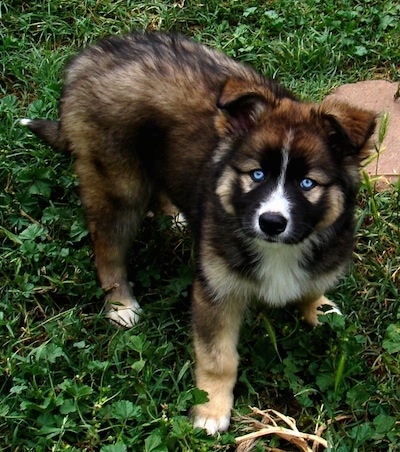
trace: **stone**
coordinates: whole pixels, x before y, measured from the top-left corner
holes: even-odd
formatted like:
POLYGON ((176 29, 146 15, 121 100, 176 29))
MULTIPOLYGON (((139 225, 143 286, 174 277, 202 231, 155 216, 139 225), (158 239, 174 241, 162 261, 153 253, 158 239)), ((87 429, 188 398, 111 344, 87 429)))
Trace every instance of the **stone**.
POLYGON ((378 115, 377 128, 372 139, 374 144, 378 147, 378 134, 382 116, 386 112, 389 116, 387 132, 379 150, 379 154, 376 159, 372 161, 366 166, 366 171, 371 177, 378 176, 380 186, 395 182, 399 180, 400 172, 400 98, 397 98, 399 90, 399 83, 382 80, 368 80, 350 84, 345 84, 334 90, 329 96, 358 107, 373 111, 378 115))

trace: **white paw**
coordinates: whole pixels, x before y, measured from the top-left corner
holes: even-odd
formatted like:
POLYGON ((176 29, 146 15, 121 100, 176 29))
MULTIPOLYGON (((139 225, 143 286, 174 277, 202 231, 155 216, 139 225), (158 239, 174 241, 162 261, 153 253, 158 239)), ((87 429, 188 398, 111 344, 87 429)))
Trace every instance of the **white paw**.
POLYGON ((209 435, 213 435, 218 432, 222 432, 228 430, 230 423, 230 416, 223 416, 217 419, 209 418, 201 416, 196 416, 193 421, 193 425, 195 428, 198 427, 206 430, 209 435))
POLYGON ((186 218, 183 213, 179 212, 174 218, 174 221, 175 225, 180 226, 187 226, 187 222, 186 218))
POLYGON ((334 313, 342 316, 342 313, 335 303, 331 301, 324 296, 322 296, 316 300, 311 303, 308 303, 300 307, 305 320, 310 324, 314 326, 320 325, 321 323, 318 319, 319 316, 334 313))
POLYGON ((174 218, 172 218, 171 229, 179 232, 180 231, 185 229, 189 226, 188 225, 187 221, 184 215, 180 212, 176 213, 178 214, 170 215, 174 218))
POLYGON ((118 325, 126 328, 130 328, 137 324, 139 320, 141 312, 142 311, 138 302, 134 299, 129 302, 129 306, 126 306, 126 302, 122 305, 112 304, 109 300, 110 307, 107 312, 107 316, 110 321, 118 325))
POLYGON ((332 306, 331 308, 327 310, 322 312, 323 315, 335 313, 342 316, 343 314, 337 306, 332 306))

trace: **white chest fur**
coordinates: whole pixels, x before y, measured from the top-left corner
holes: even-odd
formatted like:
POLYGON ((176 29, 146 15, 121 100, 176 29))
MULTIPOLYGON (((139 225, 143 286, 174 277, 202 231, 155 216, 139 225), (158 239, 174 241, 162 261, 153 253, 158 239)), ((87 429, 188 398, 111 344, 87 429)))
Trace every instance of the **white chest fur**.
POLYGON ((253 247, 259 258, 257 265, 252 277, 246 278, 233 271, 222 257, 214 255, 210 258, 211 253, 207 253, 209 257, 203 267, 203 271, 213 291, 215 299, 228 299, 233 298, 245 303, 255 298, 265 302, 271 306, 282 307, 291 302, 300 300, 306 295, 321 295, 336 282, 341 270, 314 276, 301 263, 310 244, 306 242, 296 245, 290 245, 260 241, 254 243, 253 247))

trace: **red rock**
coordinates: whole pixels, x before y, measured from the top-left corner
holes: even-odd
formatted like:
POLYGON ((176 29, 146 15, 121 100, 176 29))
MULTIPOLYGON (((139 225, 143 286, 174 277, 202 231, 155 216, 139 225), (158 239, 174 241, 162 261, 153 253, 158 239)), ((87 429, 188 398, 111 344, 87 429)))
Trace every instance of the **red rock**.
POLYGON ((373 141, 378 147, 378 133, 381 120, 383 114, 387 113, 389 117, 388 127, 386 135, 380 147, 380 152, 376 159, 367 165, 366 170, 370 176, 379 176, 381 182, 395 182, 399 179, 400 171, 400 98, 394 99, 399 87, 399 83, 382 80, 371 80, 369 81, 363 81, 352 84, 343 85, 336 89, 329 95, 339 100, 366 109, 374 111, 379 115, 377 130, 373 137, 373 141))

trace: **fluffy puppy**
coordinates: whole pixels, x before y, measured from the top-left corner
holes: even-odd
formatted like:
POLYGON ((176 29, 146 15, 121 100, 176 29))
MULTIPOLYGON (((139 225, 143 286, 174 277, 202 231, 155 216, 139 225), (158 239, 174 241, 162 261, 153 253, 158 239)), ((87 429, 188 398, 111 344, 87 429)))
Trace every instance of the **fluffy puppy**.
POLYGON ((196 252, 196 274, 193 286, 193 331, 196 356, 196 384, 208 393, 209 401, 192 409, 193 425, 205 428, 210 433, 226 430, 229 425, 238 364, 237 344, 244 311, 251 299, 260 299, 270 306, 298 305, 310 324, 315 325, 321 305, 335 306, 324 295, 348 266, 353 246, 353 216, 361 162, 368 154, 367 143, 375 127, 375 116, 367 111, 327 100, 319 104, 301 102, 280 85, 221 53, 179 35, 158 33, 142 34, 135 33, 124 37, 110 37, 86 49, 67 65, 60 109, 60 121, 24 120, 24 124, 56 149, 69 150, 75 155, 81 195, 94 248, 98 276, 105 295, 110 319, 129 328, 137 322, 140 309, 127 280, 126 259, 136 232, 151 200, 159 196, 170 199, 185 216, 193 234, 196 252))

